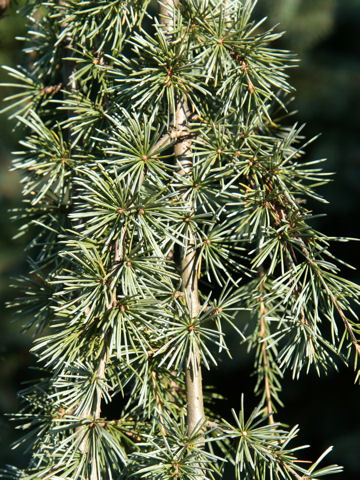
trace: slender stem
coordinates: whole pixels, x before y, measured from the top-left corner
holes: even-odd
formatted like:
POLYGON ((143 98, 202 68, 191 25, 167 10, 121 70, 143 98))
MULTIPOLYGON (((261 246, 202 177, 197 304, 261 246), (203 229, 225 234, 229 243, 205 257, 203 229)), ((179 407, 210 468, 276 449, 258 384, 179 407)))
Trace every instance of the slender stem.
POLYGON ((269 378, 268 375, 269 364, 268 360, 266 346, 267 348, 267 343, 263 340, 266 336, 266 318, 267 310, 264 303, 261 297, 260 304, 260 329, 259 336, 262 340, 261 349, 262 357, 264 372, 264 382, 266 401, 266 411, 268 415, 268 419, 270 424, 274 424, 272 398, 269 378))
POLYGON ((267 343, 264 339, 266 338, 267 334, 267 325, 266 316, 268 312, 263 298, 264 284, 264 270, 261 265, 259 268, 259 275, 262 280, 259 287, 260 293, 260 327, 259 336, 261 340, 261 355, 263 364, 264 374, 264 386, 265 390, 266 406, 265 408, 268 415, 268 420, 270 424, 274 424, 273 411, 274 413, 272 398, 270 382, 268 374, 269 366, 267 351, 267 343))
MULTIPOLYGON (((195 428, 201 424, 205 419, 204 410, 201 367, 200 360, 200 354, 198 346, 195 343, 195 356, 190 359, 189 365, 186 369, 187 420, 188 434, 191 435, 195 428)), ((196 251, 193 236, 189 228, 187 247, 181 259, 182 290, 184 291, 189 311, 191 317, 195 317, 199 314, 200 306, 198 287, 198 280, 196 260, 196 251)), ((189 137, 189 129, 187 125, 189 115, 189 111, 187 103, 183 98, 178 98, 177 103, 175 117, 175 130, 179 139, 176 143, 174 149, 175 157, 180 169, 180 174, 185 175, 192 175, 191 145, 192 141, 189 137)))
MULTIPOLYGON (((201 366, 200 359, 200 352, 197 344, 194 345, 195 355, 190 360, 189 365, 186 369, 186 386, 187 408, 187 420, 188 434, 190 435, 198 425, 205 420, 204 409, 201 366)), ((196 264, 196 253, 192 234, 189 231, 188 240, 187 251, 181 260, 182 290, 184 291, 186 300, 191 317, 196 317, 200 310, 200 305, 198 291, 198 280, 196 264)))
MULTIPOLYGON (((198 346, 194 345, 195 355, 188 359, 186 370, 187 421, 188 434, 191 435, 196 427, 200 425, 205 419, 204 410, 200 353, 198 346)), ((176 138, 174 149, 175 160, 179 168, 179 174, 186 176, 192 176, 192 166, 191 149, 192 141, 190 137, 188 123, 191 116, 187 101, 182 96, 178 95, 176 99, 176 103, 173 138, 176 138)), ((180 262, 180 266, 182 281, 182 290, 185 294, 186 299, 189 312, 192 318, 196 317, 199 313, 200 307, 196 261, 196 250, 193 236, 189 228, 186 248, 181 257, 180 262)), ((170 34, 173 23, 173 7, 180 3, 176 0, 163 0, 159 2, 160 17, 166 31, 170 34)))
MULTIPOLYGON (((101 382, 105 379, 109 352, 109 342, 110 336, 108 331, 104 340, 104 341, 96 374, 97 380, 101 382)), ((101 418, 101 409, 102 395, 99 391, 93 404, 89 411, 84 411, 82 415, 83 418, 88 418, 91 414, 94 422, 101 418)), ((114 266, 123 260, 124 255, 123 246, 126 233, 125 227, 122 234, 121 246, 118 238, 114 244, 114 259, 113 264, 114 266)), ((100 480, 100 472, 98 472, 97 463, 95 462, 91 462, 91 471, 90 480, 100 480)), ((88 453, 88 439, 89 433, 84 437, 79 450, 86 454, 88 453)), ((109 309, 113 308, 116 304, 117 300, 117 290, 115 286, 113 293, 109 309)))
MULTIPOLYGON (((110 336, 108 331, 105 337, 103 346, 100 354, 100 358, 96 373, 97 381, 103 381, 106 376, 106 369, 108 361, 109 351, 109 342, 110 336)), ((97 391, 93 402, 88 409, 84 410, 80 416, 82 418, 87 419, 92 416, 93 422, 95 422, 101 418, 101 408, 102 396, 101 391, 97 391)), ((114 244, 114 259, 113 264, 115 265, 123 259, 123 241, 126 234, 126 228, 122 233, 123 238, 122 239, 121 246, 118 238, 114 244)), ((80 451, 85 455, 90 454, 88 441, 89 437, 89 431, 83 438, 79 447, 80 451)), ((97 462, 91 461, 91 472, 89 480, 100 480, 100 472, 98 472, 97 462)), ((111 302, 109 306, 109 309, 113 308, 116 304, 117 290, 115 286, 113 293, 111 302)))
POLYGON ((157 380, 157 372, 152 370, 151 374, 154 392, 155 396, 155 400, 160 416, 160 429, 161 433, 165 436, 166 434, 166 430, 164 426, 162 415, 163 410, 162 407, 162 402, 158 391, 157 380))
POLYGON ((198 347, 196 347, 196 358, 197 366, 191 361, 189 368, 186 369, 186 386, 187 408, 187 420, 188 434, 191 435, 196 427, 198 427, 205 420, 203 396, 202 383, 202 376, 200 362, 200 355, 198 347))

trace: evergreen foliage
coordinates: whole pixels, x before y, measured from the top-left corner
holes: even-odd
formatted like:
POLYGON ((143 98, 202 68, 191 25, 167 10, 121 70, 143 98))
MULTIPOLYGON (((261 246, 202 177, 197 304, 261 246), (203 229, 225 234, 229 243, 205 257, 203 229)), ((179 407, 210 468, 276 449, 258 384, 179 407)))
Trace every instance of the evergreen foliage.
POLYGON ((318 479, 341 470, 339 466, 318 466, 328 450, 310 466, 298 457, 297 430, 276 422, 283 374, 289 369, 295 378, 314 368, 320 375, 340 361, 358 361, 360 329, 353 311, 360 287, 341 277, 342 262, 332 256, 328 243, 347 239, 326 237, 312 227, 313 213, 305 207, 307 199, 324 200, 316 189, 330 180, 317 161, 304 161, 306 145, 299 125, 289 125, 288 107, 292 93, 287 71, 297 62, 292 53, 275 48, 281 34, 253 20, 254 0, 164 0, 155 5, 148 1, 32 1, 23 9, 30 23, 25 47, 30 59, 28 67, 7 68, 19 91, 10 98, 6 109, 24 134, 13 164, 22 175, 24 207, 16 215, 22 222, 20 234, 30 230, 29 275, 19 281, 23 294, 14 304, 26 328, 37 334, 32 351, 40 361, 39 380, 20 392, 25 407, 15 418, 26 432, 17 445, 27 444, 33 456, 26 470, 8 467, 2 478, 31 480, 170 479, 222 479, 225 465, 233 465, 236 479, 318 479), (224 355, 230 355, 227 338, 236 333, 240 350, 248 348, 255 357, 256 390, 260 405, 251 413, 242 406, 229 423, 211 411, 212 397, 202 387, 201 370, 218 364, 224 355), (105 405, 122 397, 117 419, 108 419, 101 413, 105 405), (248 311, 248 326, 244 326, 238 313, 248 311))

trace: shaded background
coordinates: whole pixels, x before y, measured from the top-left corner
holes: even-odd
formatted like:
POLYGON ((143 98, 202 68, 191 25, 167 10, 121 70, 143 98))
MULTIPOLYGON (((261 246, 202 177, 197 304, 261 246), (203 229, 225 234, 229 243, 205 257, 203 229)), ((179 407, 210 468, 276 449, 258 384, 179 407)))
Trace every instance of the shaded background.
MULTIPOLYGON (((299 123, 306 122, 305 133, 308 138, 322 131, 322 135, 308 151, 308 159, 327 157, 326 170, 337 172, 333 182, 322 188, 321 193, 330 201, 329 205, 318 204, 314 206, 316 213, 326 213, 327 217, 319 219, 317 228, 330 235, 342 235, 360 238, 359 206, 360 184, 360 0, 259 0, 257 15, 268 15, 270 24, 278 23, 287 33, 281 45, 298 53, 301 59, 300 67, 292 72, 292 81, 298 91, 295 106, 299 123)), ((5 309, 5 303, 15 295, 11 287, 11 277, 21 272, 25 267, 24 240, 11 240, 17 228, 10 220, 8 209, 17 207, 20 197, 19 177, 14 173, 9 173, 10 151, 15 150, 18 138, 6 116, 0 115, 0 306, 1 310, 0 367, 0 466, 9 463, 22 466, 27 458, 23 451, 11 451, 10 444, 16 437, 16 432, 3 414, 18 410, 16 394, 22 382, 31 376, 32 357, 29 353, 31 337, 19 334, 19 325, 11 322, 11 312, 5 309)), ((312 448, 304 457, 313 458, 330 445, 336 446, 328 461, 344 465, 345 474, 331 477, 335 479, 358 480, 360 476, 360 386, 354 385, 354 372, 350 369, 342 368, 320 379, 313 375, 303 376, 299 382, 294 382, 287 376, 281 398, 285 405, 277 417, 290 425, 301 424, 301 443, 311 443, 312 448)), ((234 362, 227 362, 218 370, 205 375, 205 382, 214 384, 228 400, 219 404, 218 409, 226 415, 230 407, 239 408, 239 392, 245 392, 249 410, 255 402, 252 393, 254 379, 250 377, 252 360, 245 352, 234 362)), ((24 20, 15 12, 20 2, 12 1, 6 11, 1 10, 8 1, 0 0, 0 64, 13 65, 24 62, 20 41, 14 40, 24 32, 24 20)), ((360 267, 360 244, 355 243, 334 245, 332 251, 356 267, 360 267)), ((345 276, 359 283, 359 271, 345 271, 345 276)), ((0 81, 8 81, 5 72, 0 71, 0 81)), ((10 92, 3 87, 0 92, 0 99, 10 92)))

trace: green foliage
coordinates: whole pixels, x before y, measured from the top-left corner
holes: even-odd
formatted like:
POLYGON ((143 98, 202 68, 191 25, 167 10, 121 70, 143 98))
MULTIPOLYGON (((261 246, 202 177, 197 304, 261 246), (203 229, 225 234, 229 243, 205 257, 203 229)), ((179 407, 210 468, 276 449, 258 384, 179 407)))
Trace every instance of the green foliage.
POLYGON ((85 480, 140 478, 196 480, 222 478, 224 462, 233 463, 237 479, 316 479, 341 470, 336 466, 317 468, 322 456, 306 470, 296 456, 300 447, 288 446, 297 435, 297 426, 289 430, 272 419, 279 405, 283 374, 289 369, 295 378, 314 367, 319 374, 351 356, 360 352, 358 323, 353 311, 360 287, 341 277, 342 262, 334 258, 328 247, 333 240, 312 228, 313 213, 305 207, 308 198, 324 201, 316 189, 329 180, 317 161, 303 160, 307 144, 298 125, 289 126, 287 105, 291 102, 287 70, 296 64, 293 55, 274 46, 282 35, 251 20, 256 1, 186 0, 175 6, 170 2, 167 13, 170 24, 147 2, 32 1, 24 8, 30 25, 25 48, 31 59, 28 68, 7 69, 21 91, 12 96, 4 109, 16 118, 23 140, 12 166, 22 174, 24 206, 15 216, 23 223, 19 233, 30 230, 33 238, 29 245, 29 277, 18 282, 24 294, 14 303, 19 315, 26 318, 23 327, 37 333, 32 351, 44 369, 41 380, 21 393, 25 408, 15 418, 26 432, 24 438, 33 455, 29 467, 23 471, 9 467, 3 478, 85 480), (230 354, 226 338, 236 332, 239 348, 248 348, 254 356, 259 406, 246 418, 243 405, 231 424, 210 410, 211 395, 205 394, 206 418, 201 418, 194 429, 185 426, 185 416, 191 409, 188 377, 199 378, 201 370, 220 363, 224 354, 230 354), (123 401, 116 420, 104 418, 101 408, 121 397, 123 401), (247 329, 240 323, 239 310, 250 311, 247 329), (187 287, 186 270, 192 270, 193 291, 187 287), (177 122, 180 108, 186 112, 182 123, 177 122), (194 284, 200 284, 194 301, 194 284), (186 152, 177 149, 186 144, 186 152))
POLYGON ((331 466, 318 470, 317 466, 321 460, 331 449, 326 452, 308 469, 304 469, 297 464, 296 457, 296 452, 304 447, 289 448, 288 444, 298 435, 298 428, 294 427, 289 431, 278 424, 265 424, 260 408, 255 409, 246 420, 244 416, 244 406, 242 401, 241 410, 238 415, 232 411, 235 422, 234 426, 226 422, 225 431, 228 436, 236 440, 235 448, 236 452, 234 461, 236 478, 260 478, 295 478, 317 479, 324 475, 340 472, 341 468, 337 466, 331 466))

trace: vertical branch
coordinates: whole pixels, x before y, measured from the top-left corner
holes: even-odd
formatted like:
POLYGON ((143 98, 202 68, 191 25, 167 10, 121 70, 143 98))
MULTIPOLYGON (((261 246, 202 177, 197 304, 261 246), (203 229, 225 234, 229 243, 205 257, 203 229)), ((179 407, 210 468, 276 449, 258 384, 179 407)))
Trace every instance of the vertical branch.
MULTIPOLYGON (((260 329, 259 334, 261 345, 261 355, 263 364, 264 378, 264 383, 266 403, 266 407, 265 408, 268 415, 268 420, 270 424, 274 424, 273 411, 273 406, 270 383, 268 373, 269 367, 269 363, 267 353, 267 344, 265 340, 267 333, 267 328, 266 319, 267 309, 264 302, 262 294, 263 294, 263 283, 261 283, 260 288, 260 329)), ((263 275, 262 268, 260 272, 261 278, 263 275)))
MULTIPOLYGON (((98 366, 96 372, 96 377, 97 381, 101 381, 105 380, 109 353, 109 332, 106 332, 103 346, 100 355, 98 366)), ((82 413, 81 417, 86 419, 92 416, 93 422, 95 422, 101 418, 101 408, 102 396, 101 391, 97 391, 96 397, 90 407, 82 413)), ((113 268, 123 259, 123 243, 126 232, 125 227, 122 233, 123 238, 122 238, 121 246, 118 238, 113 245, 114 250, 114 255, 113 268)), ((89 480, 100 480, 100 472, 98 472, 98 467, 96 462, 91 460, 91 475, 89 480)), ((80 445, 80 452, 87 456, 90 453, 88 444, 89 432, 84 437, 80 445)), ((114 289, 111 302, 108 308, 111 309, 116 305, 117 299, 117 289, 115 286, 114 289)))
MULTIPOLYGON (((190 436, 196 427, 200 425, 205 419, 203 398, 202 379, 199 348, 195 344, 195 355, 188 359, 186 370, 187 423, 188 433, 190 436)), ((173 136, 176 140, 174 147, 175 162, 179 167, 179 173, 184 176, 192 176, 191 139, 188 124, 190 116, 189 107, 187 101, 179 93, 176 99, 176 104, 173 136)), ((183 251, 179 262, 182 280, 182 287, 191 317, 195 317, 199 314, 200 308, 196 262, 196 252, 194 238, 189 228, 187 244, 183 251)), ((170 34, 174 20, 173 15, 173 7, 179 4, 176 0, 163 0, 159 2, 160 16, 164 26, 163 28, 170 34)), ((189 205, 191 211, 193 205, 189 205)))
POLYGON ((258 381, 256 387, 256 394, 261 388, 262 394, 262 398, 265 404, 264 409, 268 417, 269 424, 274 424, 275 403, 282 404, 277 394, 281 391, 281 386, 278 379, 282 377, 282 373, 276 362, 277 353, 275 345, 269 345, 267 339, 271 333, 267 317, 268 313, 268 308, 265 301, 265 273, 262 264, 258 269, 260 281, 259 288, 259 331, 258 336, 257 359, 256 365, 258 369, 258 381))
MULTIPOLYGON (((205 419, 204 412, 201 365, 200 364, 200 353, 197 344, 195 344, 195 356, 190 359, 189 365, 186 369, 187 420, 188 432, 190 435, 198 425, 205 419)), ((195 317, 199 314, 200 306, 198 287, 198 279, 196 261, 196 250, 193 236, 189 228, 187 243, 180 262, 182 281, 182 287, 191 317, 195 317)), ((178 139, 174 148, 175 157, 181 169, 180 173, 184 175, 192 175, 191 146, 191 141, 189 138, 189 130, 187 126, 187 120, 189 116, 188 106, 186 100, 182 99, 177 99, 177 105, 175 119, 175 129, 178 139)))
MULTIPOLYGON (((101 381, 105 379, 107 361, 108 359, 108 350, 107 339, 105 339, 104 345, 102 351, 99 364, 96 375, 97 375, 97 379, 101 381)), ((99 392, 96 399, 93 411, 93 422, 101 418, 101 408, 102 396, 100 392, 99 392)), ((91 472, 89 480, 100 480, 100 473, 98 470, 98 465, 92 457, 90 462, 91 468, 91 472)), ((88 446, 86 445, 86 449, 84 453, 88 453, 88 446)), ((86 441, 88 438, 86 436, 86 441)))
POLYGON ((160 429, 161 433, 165 436, 166 434, 166 430, 164 424, 164 422, 162 416, 163 411, 162 406, 162 402, 159 394, 157 382, 157 373, 154 369, 151 373, 152 382, 155 396, 155 400, 160 416, 160 429))

